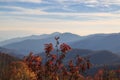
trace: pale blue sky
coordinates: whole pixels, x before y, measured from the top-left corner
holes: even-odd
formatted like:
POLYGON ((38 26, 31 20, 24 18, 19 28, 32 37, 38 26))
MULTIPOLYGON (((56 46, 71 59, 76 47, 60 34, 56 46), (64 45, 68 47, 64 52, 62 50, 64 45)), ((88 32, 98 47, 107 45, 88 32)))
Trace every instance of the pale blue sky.
POLYGON ((97 33, 115 33, 120 32, 120 0, 0 0, 0 41, 5 40, 10 38, 26 36, 34 34, 39 34, 57 32, 70 32, 81 35, 87 35, 97 33))

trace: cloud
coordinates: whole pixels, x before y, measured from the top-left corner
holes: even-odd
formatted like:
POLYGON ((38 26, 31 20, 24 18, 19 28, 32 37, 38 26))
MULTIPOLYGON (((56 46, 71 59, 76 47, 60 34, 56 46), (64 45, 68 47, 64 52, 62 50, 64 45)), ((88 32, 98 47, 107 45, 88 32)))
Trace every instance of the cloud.
MULTIPOLYGON (((35 8, 20 6, 21 5, 17 6, 10 6, 4 5, 0 6, 0 9, 3 9, 0 11, 0 15, 3 16, 13 16, 11 17, 15 16, 14 19, 15 17, 21 20, 23 19, 25 20, 32 19, 36 21, 36 20, 40 21, 45 20, 49 21, 52 20, 66 20, 71 21, 72 19, 72 21, 76 20, 79 21, 94 20, 100 20, 115 19, 120 19, 120 11, 118 10, 113 11, 115 10, 113 10, 109 12, 102 11, 90 12, 89 13, 89 8, 87 8, 87 10, 88 12, 80 12, 78 9, 78 12, 74 12, 74 8, 73 10, 70 6, 63 5, 66 4, 71 4, 86 3, 86 6, 91 7, 95 7, 95 5, 101 1, 102 2, 107 4, 111 2, 115 2, 114 1, 108 0, 106 2, 103 0, 54 0, 57 1, 57 2, 55 2, 52 0, 53 2, 57 4, 57 3, 58 2, 62 6, 57 7, 56 5, 56 7, 52 6, 42 6, 42 8, 38 6, 35 8), (68 12, 59 11, 59 12, 55 11, 58 7, 58 11, 59 9, 60 8, 62 7, 65 10, 70 11, 68 12), (55 9, 51 12, 49 11, 45 11, 47 10, 51 10, 53 8, 57 8, 55 9), (4 11, 5 9, 9 11, 4 11), (67 3, 68 2, 70 3, 67 3)), ((20 0, 18 1, 22 1, 24 0, 20 0)), ((27 1, 29 0, 25 0, 23 1, 27 1)), ((74 6, 73 6, 73 7, 77 8, 74 6)), ((8 0, 11 1, 13 0, 8 0)), ((92 8, 95 9, 97 8, 92 8)), ((35 0, 37 1, 39 0, 35 0)), ((114 0, 116 1, 118 0, 114 0)), ((104 9, 103 7, 102 9, 104 9)))
MULTIPOLYGON (((46 14, 46 12, 45 12, 40 9, 34 9, 21 7, 13 6, 0 6, 0 8, 13 9, 15 11, 9 12, 7 13, 16 14, 35 14, 33 15, 42 14, 46 14)), ((4 11, 3 10, 3 12, 4 12, 4 11)))
POLYGON ((4 2, 10 2, 12 1, 13 3, 9 3, 10 4, 5 3, 3 4, 1 3, 1 5, 4 5, 5 4, 5 5, 18 6, 33 8, 38 8, 44 10, 42 11, 51 12, 81 12, 79 13, 84 12, 111 12, 116 11, 120 9, 120 0, 0 0, 0 3, 1 1, 4 2), (18 2, 32 2, 30 3, 20 3, 18 2), (14 3, 14 2, 17 2, 19 3, 15 3, 14 3), (34 3, 33 5, 31 4, 34 3))
POLYGON ((77 4, 75 5, 79 4, 83 4, 87 6, 88 7, 108 7, 113 5, 120 6, 120 0, 56 0, 59 2, 65 5, 69 5, 68 6, 70 5, 74 5, 77 4))
POLYGON ((37 3, 41 3, 43 1, 41 0, 0 0, 0 2, 28 2, 37 3))
POLYGON ((5 19, 8 17, 9 18, 10 16, 10 20, 12 18, 25 21, 25 20, 30 21, 48 21, 46 22, 51 21, 55 21, 53 20, 59 21, 63 20, 64 21, 75 21, 73 20, 78 21, 90 21, 103 20, 116 19, 120 19, 120 13, 118 12, 112 12, 114 13, 110 12, 111 13, 104 12, 88 13, 83 13, 75 12, 77 13, 72 12, 68 13, 69 12, 46 12, 41 9, 37 8, 33 9, 32 8, 28 8, 13 6, 0 6, 0 8, 13 9, 13 11, 7 11, 9 12, 0 11, 0 16, 1 14, 0 18, 2 19, 6 18, 5 19))

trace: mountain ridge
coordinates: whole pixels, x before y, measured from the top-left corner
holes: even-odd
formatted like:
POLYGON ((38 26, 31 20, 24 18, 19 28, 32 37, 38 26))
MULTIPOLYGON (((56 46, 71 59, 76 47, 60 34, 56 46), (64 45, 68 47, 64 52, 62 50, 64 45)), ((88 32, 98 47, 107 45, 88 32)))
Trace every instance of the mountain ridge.
POLYGON ((119 44, 120 38, 120 33, 117 33, 113 34, 108 34, 104 36, 94 36, 96 37, 93 36, 86 39, 74 42, 69 45, 73 46, 73 48, 80 48, 84 49, 99 50, 108 50, 114 52, 120 52, 120 42, 119 44))
POLYGON ((4 47, 10 49, 14 49, 19 51, 20 52, 24 51, 24 53, 27 53, 31 51, 35 52, 39 52, 44 50, 44 44, 49 43, 53 43, 54 46, 56 43, 54 39, 57 35, 58 36, 60 37, 60 43, 63 43, 63 41, 66 43, 79 40, 81 37, 78 35, 77 35, 70 33, 53 33, 48 36, 44 38, 38 39, 29 39, 18 42, 16 42, 3 46, 4 47))
POLYGON ((56 33, 48 34, 44 34, 40 36, 42 37, 38 36, 37 37, 34 35, 33 34, 31 39, 29 35, 30 40, 29 38, 28 40, 28 38, 21 41, 12 43, 2 46, 3 47, 10 49, 15 49, 19 51, 25 51, 25 53, 27 53, 31 51, 40 52, 38 51, 43 51, 44 47, 44 44, 49 43, 53 43, 55 46, 55 42, 54 38, 55 36, 59 36, 60 38, 60 43, 64 43, 64 42, 68 44, 73 48, 83 49, 98 50, 106 50, 114 52, 118 54, 120 54, 120 42, 119 44, 120 38, 120 33, 104 34, 94 34, 86 36, 82 36, 67 32, 65 33, 54 32, 56 33))

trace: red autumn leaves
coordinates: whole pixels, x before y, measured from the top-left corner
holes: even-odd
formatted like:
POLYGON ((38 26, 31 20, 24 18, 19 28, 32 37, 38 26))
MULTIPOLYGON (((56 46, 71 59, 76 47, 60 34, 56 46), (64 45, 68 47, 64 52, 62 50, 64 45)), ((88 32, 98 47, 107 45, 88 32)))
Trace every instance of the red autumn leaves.
MULTIPOLYGON (((53 44, 51 43, 47 44, 45 44, 45 49, 44 47, 45 53, 49 53, 55 48, 53 48, 53 44)), ((47 54, 47 55, 48 55, 49 54, 47 54)))
MULTIPOLYGON (((71 47, 68 45, 64 43, 63 42, 60 46, 60 48, 61 52, 66 53, 66 52, 71 50, 71 47)), ((46 53, 50 53, 54 48, 53 49, 53 44, 51 43, 47 44, 45 44, 45 48, 44 49, 46 53)))
POLYGON ((68 45, 64 43, 60 45, 60 49, 63 53, 67 53, 66 52, 71 50, 71 47, 68 45))
POLYGON ((41 65, 42 59, 42 57, 37 55, 33 55, 33 54, 34 53, 30 52, 29 56, 24 57, 24 61, 28 66, 32 68, 33 66, 35 68, 36 66, 36 68, 41 65))

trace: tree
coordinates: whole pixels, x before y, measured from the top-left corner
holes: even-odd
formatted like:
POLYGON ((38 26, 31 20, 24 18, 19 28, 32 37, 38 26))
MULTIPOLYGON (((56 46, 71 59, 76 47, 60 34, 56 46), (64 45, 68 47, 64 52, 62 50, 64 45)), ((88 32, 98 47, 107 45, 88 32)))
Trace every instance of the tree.
POLYGON ((37 80, 36 74, 33 72, 32 71, 32 70, 28 68, 28 67, 25 63, 21 61, 16 61, 18 62, 12 62, 10 65, 10 80, 37 80))

